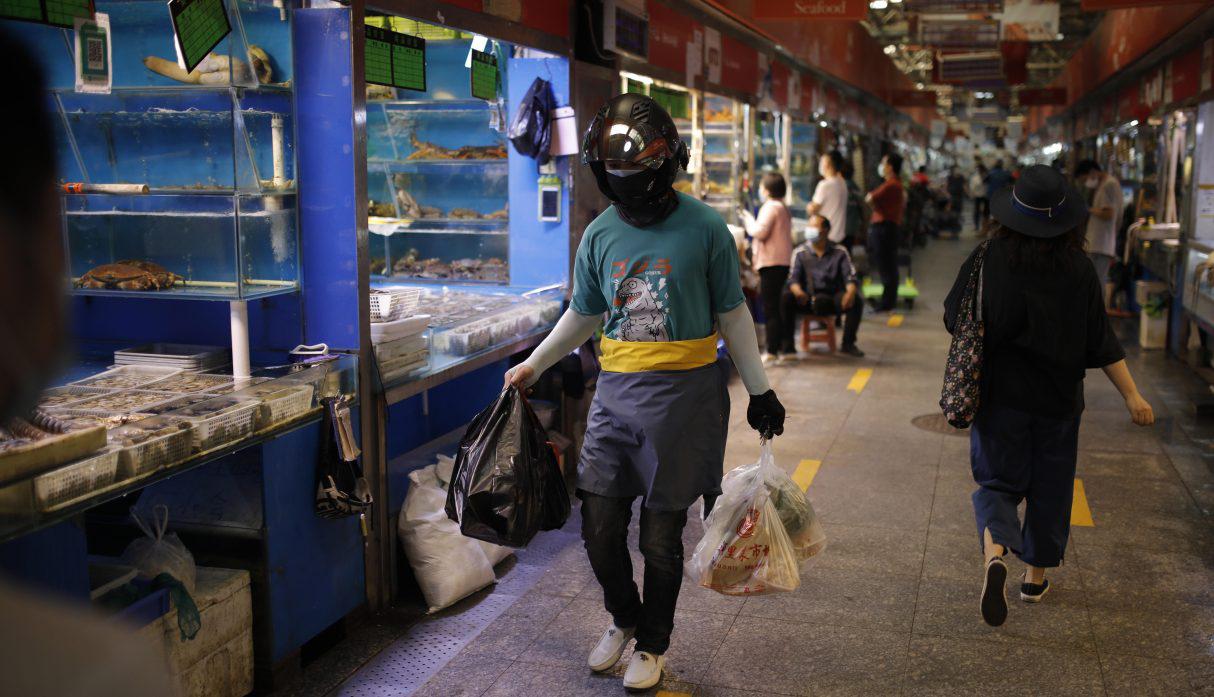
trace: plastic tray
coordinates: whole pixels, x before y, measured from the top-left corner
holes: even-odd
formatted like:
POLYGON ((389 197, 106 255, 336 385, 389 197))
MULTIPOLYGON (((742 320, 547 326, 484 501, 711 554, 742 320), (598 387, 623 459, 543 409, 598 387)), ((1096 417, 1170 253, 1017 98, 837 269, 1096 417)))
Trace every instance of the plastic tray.
POLYGON ((180 373, 146 385, 143 389, 167 391, 179 393, 188 393, 203 392, 213 394, 225 394, 255 383, 264 379, 245 378, 241 383, 231 376, 224 375, 193 373, 180 373))
POLYGON ((229 404, 214 413, 197 416, 174 414, 173 418, 183 420, 189 423, 191 427, 192 449, 197 452, 209 450, 241 439, 251 434, 254 429, 254 421, 259 405, 258 401, 229 398, 216 398, 216 400, 225 400, 229 404))
POLYGON ((70 383, 71 385, 115 389, 129 389, 138 388, 153 382, 183 371, 179 369, 149 366, 132 366, 128 365, 116 367, 93 376, 70 383))
POLYGON ((155 417, 150 418, 156 419, 154 424, 133 424, 110 430, 110 443, 119 449, 119 476, 123 479, 138 477, 184 460, 189 456, 192 439, 192 430, 179 424, 166 421, 155 417), (125 434, 146 431, 153 426, 157 432, 145 441, 127 446, 120 445, 117 440, 125 434))
POLYGON ((118 471, 119 449, 108 447, 101 452, 72 464, 38 476, 33 481, 34 500, 37 510, 47 512, 71 505, 114 483, 118 471))
POLYGON ((373 344, 379 344, 422 334, 428 328, 431 319, 429 315, 415 315, 394 321, 381 323, 372 323, 370 327, 371 336, 373 344))
POLYGON ((143 390, 115 390, 76 402, 66 407, 51 409, 50 413, 68 412, 100 416, 120 416, 126 414, 151 413, 146 410, 181 397, 180 393, 163 391, 143 390), (109 404, 103 402, 114 402, 109 404))
POLYGON ((391 322, 413 314, 417 309, 421 295, 421 289, 408 287, 385 287, 372 290, 370 294, 370 322, 375 323, 391 322))
POLYGON ((146 365, 170 367, 188 370, 206 370, 230 364, 230 350, 222 347, 201 345, 179 344, 157 342, 132 347, 114 352, 114 362, 119 365, 146 365))

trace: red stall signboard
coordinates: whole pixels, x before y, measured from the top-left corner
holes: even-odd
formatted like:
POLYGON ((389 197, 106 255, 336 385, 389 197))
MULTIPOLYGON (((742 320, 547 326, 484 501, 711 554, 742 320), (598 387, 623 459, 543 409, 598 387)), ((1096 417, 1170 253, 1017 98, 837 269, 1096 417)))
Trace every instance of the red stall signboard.
POLYGON ((757 0, 753 7, 753 18, 758 19, 804 19, 827 20, 867 20, 869 7, 868 0, 757 0))
POLYGON ((688 44, 694 44, 694 34, 702 27, 699 23, 656 1, 650 0, 647 6, 648 16, 648 36, 649 50, 648 61, 654 65, 683 74, 687 69, 688 44))
POLYGON ((1168 65, 1170 76, 1170 83, 1164 87, 1172 92, 1166 102, 1168 104, 1182 102, 1197 95, 1201 90, 1202 47, 1198 46, 1194 49, 1172 59, 1168 65))
POLYGON ((758 73, 758 53, 753 47, 738 40, 727 34, 721 34, 721 85, 741 93, 748 94, 754 94, 758 73))
POLYGON ((1096 11, 1142 7, 1165 6, 1171 5, 1192 4, 1194 0, 1081 0, 1081 9, 1085 11, 1096 11))

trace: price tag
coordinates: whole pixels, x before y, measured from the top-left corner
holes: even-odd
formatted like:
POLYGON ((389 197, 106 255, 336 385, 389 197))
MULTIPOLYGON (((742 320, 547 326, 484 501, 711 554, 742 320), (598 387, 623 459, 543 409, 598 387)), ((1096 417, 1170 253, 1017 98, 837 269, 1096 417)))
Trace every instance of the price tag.
POLYGON ((95 12, 93 0, 0 0, 0 18, 28 21, 66 28, 74 28, 76 18, 93 19, 95 12))
POLYGON ((93 20, 79 18, 75 19, 76 48, 74 57, 76 72, 75 88, 77 92, 109 94, 111 90, 112 78, 112 67, 109 16, 104 13, 96 13, 93 20))
POLYGON ((188 72, 193 71, 207 56, 231 31, 231 26, 222 0, 169 0, 168 4, 174 28, 178 65, 188 72))
POLYGON ((473 97, 490 101, 497 101, 498 71, 497 60, 495 54, 472 50, 471 55, 470 73, 471 77, 471 92, 473 97))
POLYGON ((423 38, 372 26, 365 26, 366 46, 364 53, 365 79, 368 83, 422 92, 426 91, 425 59, 426 43, 423 38))

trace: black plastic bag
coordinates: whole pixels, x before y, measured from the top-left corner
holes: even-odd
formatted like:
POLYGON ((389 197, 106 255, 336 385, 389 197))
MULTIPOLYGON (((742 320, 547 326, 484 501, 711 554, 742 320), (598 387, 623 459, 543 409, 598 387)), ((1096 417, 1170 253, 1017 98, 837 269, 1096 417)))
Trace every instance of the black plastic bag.
POLYGON ((516 387, 509 387, 493 403, 474 418, 461 441, 453 470, 446 506, 447 516, 458 523, 464 536, 510 547, 523 547, 541 530, 561 528, 570 513, 569 495, 554 450, 529 403, 516 387))
POLYGON ((551 113, 556 107, 555 98, 549 82, 537 76, 521 101, 508 129, 507 136, 519 154, 535 159, 539 165, 547 164, 550 159, 551 129, 551 113))

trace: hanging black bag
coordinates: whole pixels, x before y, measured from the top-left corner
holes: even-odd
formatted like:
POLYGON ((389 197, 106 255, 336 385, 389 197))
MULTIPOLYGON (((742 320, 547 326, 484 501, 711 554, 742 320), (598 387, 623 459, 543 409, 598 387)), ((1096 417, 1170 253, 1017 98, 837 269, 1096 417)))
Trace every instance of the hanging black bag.
POLYGON ((354 437, 348 402, 342 397, 327 397, 322 399, 323 415, 320 456, 318 464, 315 509, 318 516, 333 519, 367 514, 373 503, 368 483, 364 477, 359 461, 360 450, 354 437))
POLYGON ((974 262, 961 299, 952 332, 952 338, 946 364, 942 393, 939 404, 949 424, 958 429, 968 428, 972 424, 979 406, 981 386, 981 371, 984 355, 984 328, 982 316, 983 267, 989 240, 982 244, 974 258, 974 262))
POLYGON ((459 445, 446 504, 447 516, 457 522, 465 536, 509 547, 525 547, 538 531, 562 527, 570 512, 570 500, 554 449, 547 439, 546 432, 523 394, 513 386, 503 391, 493 403, 473 419, 459 445))
POLYGON ((555 98, 549 81, 536 77, 520 103, 507 131, 508 137, 518 153, 536 160, 539 165, 547 164, 550 159, 551 129, 551 113, 556 107, 555 98))

